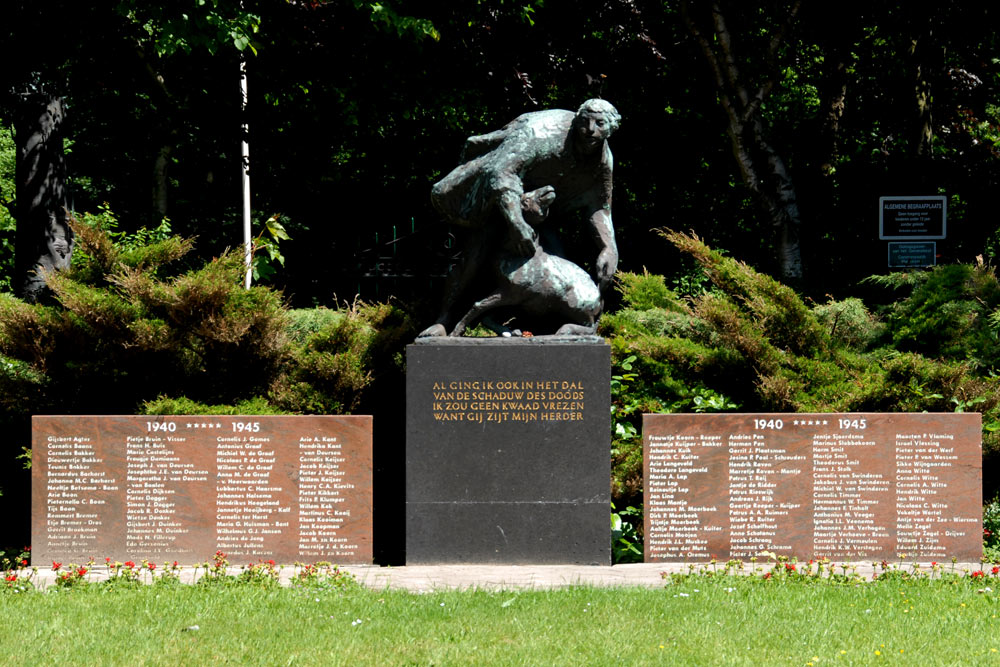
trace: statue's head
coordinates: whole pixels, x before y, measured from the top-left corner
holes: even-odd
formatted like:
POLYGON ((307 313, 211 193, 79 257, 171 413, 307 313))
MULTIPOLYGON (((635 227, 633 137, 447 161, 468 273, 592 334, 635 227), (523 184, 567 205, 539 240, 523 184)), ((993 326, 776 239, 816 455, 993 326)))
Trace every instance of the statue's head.
POLYGON ((586 100, 577 110, 574 122, 574 131, 576 142, 580 145, 584 152, 594 152, 620 125, 620 115, 613 105, 602 99, 594 99, 586 100))
POLYGON ((577 111, 578 117, 584 114, 596 115, 600 114, 606 118, 609 128, 609 135, 618 129, 620 125, 621 117, 619 113, 614 106, 605 100, 597 98, 586 100, 577 111))

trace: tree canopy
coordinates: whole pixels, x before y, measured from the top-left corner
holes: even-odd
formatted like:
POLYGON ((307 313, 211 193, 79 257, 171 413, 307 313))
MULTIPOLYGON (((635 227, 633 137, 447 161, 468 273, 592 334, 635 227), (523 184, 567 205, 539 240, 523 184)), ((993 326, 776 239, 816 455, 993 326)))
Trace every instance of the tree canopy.
MULTIPOLYGON (((155 7, 132 0, 107 0, 86 6, 58 0, 53 4, 14 3, 0 34, 18 55, 4 66, 0 119, 8 129, 26 92, 44 92, 64 99, 69 207, 82 212, 110 207, 126 229, 157 225, 165 215, 179 234, 198 237, 198 251, 209 256, 240 244, 239 143, 243 119, 250 131, 256 233, 278 218, 292 239, 281 241, 286 265, 270 279, 298 306, 332 302, 334 297, 399 298, 417 308, 430 307, 457 246, 428 203, 429 185, 454 166, 464 137, 497 128, 521 113, 542 108, 575 108, 587 97, 604 96, 623 113, 622 129, 611 139, 616 161, 614 214, 624 270, 652 270, 682 280, 689 265, 652 230, 665 226, 689 231, 766 273, 790 279, 808 294, 843 294, 868 275, 886 271, 886 244, 878 239, 878 196, 942 194, 948 198, 948 238, 938 242, 939 262, 991 260, 1000 250, 992 197, 1000 179, 1000 126, 997 12, 952 2, 919 8, 889 1, 816 6, 791 0, 695 3, 642 0, 419 0, 328 2, 320 0, 195 0, 155 7), (240 55, 247 57, 251 100, 243 118, 237 85, 240 55)), ((9 262, 12 233, 10 218, 0 217, 0 261, 9 262)), ((0 173, 0 200, 13 208, 10 174, 0 173)), ((10 134, 0 140, 0 172, 9 169, 10 134)))
MULTIPOLYGON (((919 7, 896 0, 839 3, 617 0, 185 0, 155 5, 128 0, 16 2, 5 11, 0 40, 8 46, 0 95, 0 292, 13 290, 17 162, 31 136, 11 129, 29 100, 57 100, 63 112, 60 137, 66 205, 105 233, 78 232, 78 257, 69 271, 51 280, 59 304, 28 305, 3 293, 0 408, 15 454, 27 441, 29 411, 193 411, 219 408, 297 412, 381 411, 382 464, 401 480, 400 349, 433 315, 459 239, 430 207, 429 187, 456 165, 465 137, 497 129, 522 113, 548 108, 576 109, 586 98, 605 97, 623 114, 621 129, 610 139, 615 158, 614 218, 621 258, 617 308, 609 302, 601 326, 631 387, 614 387, 618 499, 637 500, 641 481, 636 417, 644 410, 951 410, 973 406, 988 415, 987 456, 998 461, 996 381, 1000 299, 994 268, 1000 247, 994 197, 1000 183, 1000 41, 997 8, 974 8, 953 0, 919 7), (948 206, 948 237, 936 243, 940 269, 860 282, 887 271, 887 242, 878 239, 878 199, 885 195, 944 195, 948 206), (225 250, 241 245, 241 142, 250 139, 254 221, 276 272, 258 274, 283 292, 236 287, 241 259, 225 250), (250 80, 245 112, 239 87, 242 58, 250 80), (299 308, 350 303, 338 309, 299 308)), ((567 242, 583 228, 565 220, 567 242)))

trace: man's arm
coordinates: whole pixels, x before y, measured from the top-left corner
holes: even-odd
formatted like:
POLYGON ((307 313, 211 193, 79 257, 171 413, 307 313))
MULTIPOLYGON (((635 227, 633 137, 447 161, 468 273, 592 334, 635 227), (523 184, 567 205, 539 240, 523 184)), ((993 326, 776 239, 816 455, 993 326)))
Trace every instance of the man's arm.
POLYGON ((506 127, 487 134, 471 136, 466 141, 463 147, 460 157, 460 163, 464 163, 489 152, 493 150, 500 145, 508 133, 509 129, 506 127))
POLYGON ((610 208, 605 209, 599 209, 590 216, 590 222, 600 249, 595 267, 601 289, 605 288, 616 272, 619 258, 614 232, 610 208))
POLYGON ((595 264, 596 276, 602 290, 606 287, 617 270, 619 256, 615 237, 611 211, 612 171, 610 150, 606 158, 606 168, 597 187, 589 195, 586 199, 589 213, 589 223, 599 250, 598 258, 595 264))
POLYGON ((492 193, 499 208, 502 220, 506 221, 508 228, 508 245, 510 250, 528 258, 535 253, 537 246, 537 233, 524 219, 522 209, 521 198, 524 193, 524 187, 520 176, 531 162, 532 154, 529 144, 525 142, 522 146, 514 146, 515 150, 505 151, 503 147, 496 151, 496 159, 489 167, 492 173, 487 186, 492 193))
POLYGON ((537 234, 534 229, 527 224, 523 217, 521 202, 521 192, 516 191, 524 189, 520 187, 516 189, 510 188, 502 190, 498 197, 498 201, 502 216, 510 225, 509 241, 510 249, 526 258, 534 255, 537 247, 537 234))

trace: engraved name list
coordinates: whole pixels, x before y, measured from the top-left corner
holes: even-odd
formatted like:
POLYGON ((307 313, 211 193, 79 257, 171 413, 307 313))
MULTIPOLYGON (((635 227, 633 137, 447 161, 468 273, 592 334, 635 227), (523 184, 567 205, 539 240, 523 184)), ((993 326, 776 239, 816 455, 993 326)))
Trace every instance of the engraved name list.
POLYGON ((167 416, 163 417, 109 416, 64 417, 38 416, 33 418, 32 541, 35 559, 67 561, 100 558, 201 562, 219 550, 238 560, 370 562, 372 557, 372 473, 371 417, 301 416, 167 416))
POLYGON ((719 414, 715 415, 644 415, 645 521, 646 561, 748 559, 764 552, 807 558, 863 559, 905 558, 926 561, 949 559, 978 560, 981 556, 981 417, 974 414, 719 414))

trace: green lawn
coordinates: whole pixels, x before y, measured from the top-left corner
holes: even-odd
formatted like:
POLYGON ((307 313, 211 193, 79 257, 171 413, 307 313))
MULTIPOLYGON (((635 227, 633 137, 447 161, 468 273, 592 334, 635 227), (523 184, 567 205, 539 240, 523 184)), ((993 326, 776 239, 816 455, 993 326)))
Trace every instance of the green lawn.
POLYGON ((81 589, 0 594, 0 606, 8 627, 0 636, 0 664, 206 664, 225 661, 242 664, 717 664, 864 665, 888 663, 930 665, 1000 664, 997 578, 899 581, 843 585, 752 577, 691 577, 655 589, 571 588, 557 591, 451 592, 425 594, 332 587, 290 588, 252 586, 147 586, 110 591, 94 584, 81 589))

